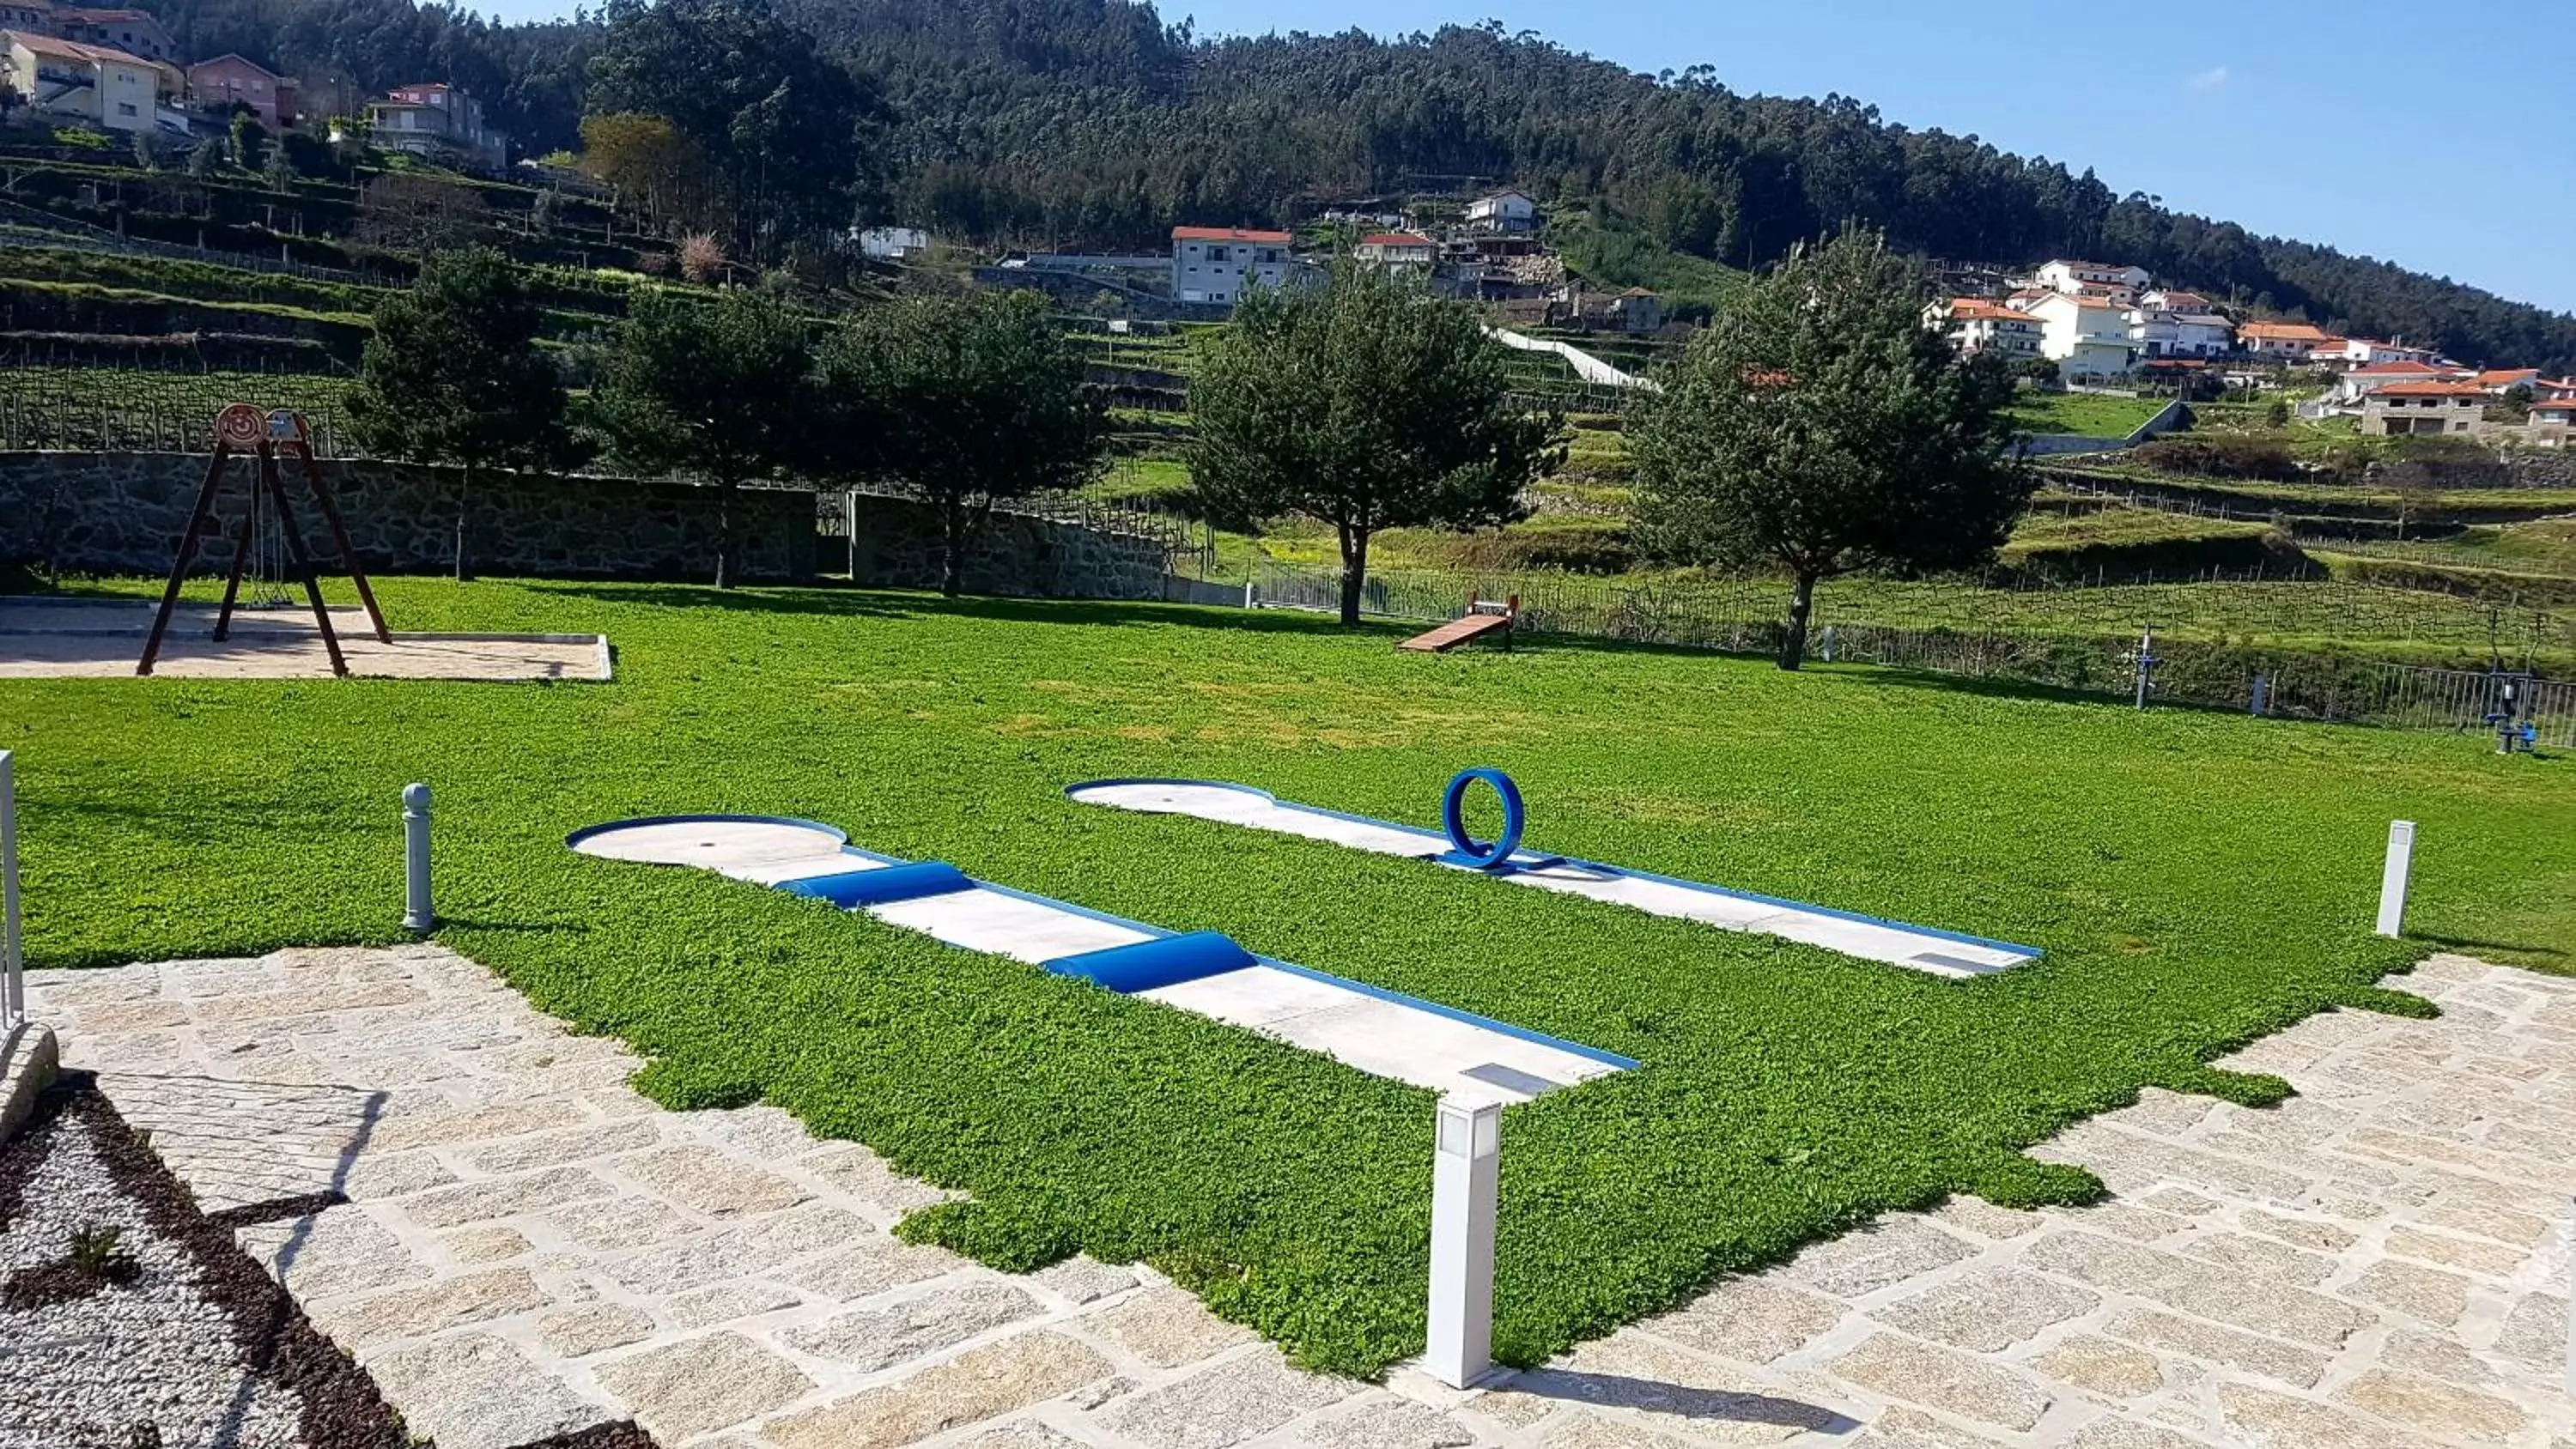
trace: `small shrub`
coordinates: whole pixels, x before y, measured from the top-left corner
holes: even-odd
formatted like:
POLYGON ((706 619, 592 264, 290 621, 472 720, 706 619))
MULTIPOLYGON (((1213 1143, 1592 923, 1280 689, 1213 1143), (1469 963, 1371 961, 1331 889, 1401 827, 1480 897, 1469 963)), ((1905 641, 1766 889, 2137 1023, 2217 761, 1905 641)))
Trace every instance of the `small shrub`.
POLYGON ((712 233, 698 232, 687 235, 681 243, 678 256, 679 270, 686 281, 701 285, 711 285, 722 278, 727 261, 722 245, 712 233))
POLYGON ((97 1278, 105 1277, 119 1257, 122 1230, 113 1226, 80 1228, 73 1233, 67 1260, 76 1272, 86 1277, 97 1278))

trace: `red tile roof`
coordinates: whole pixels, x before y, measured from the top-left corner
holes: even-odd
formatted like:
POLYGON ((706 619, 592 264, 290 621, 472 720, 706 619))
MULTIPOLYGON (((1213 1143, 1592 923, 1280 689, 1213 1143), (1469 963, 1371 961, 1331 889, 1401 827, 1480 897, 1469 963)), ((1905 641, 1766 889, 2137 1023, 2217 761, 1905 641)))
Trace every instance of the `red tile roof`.
POLYGON ((2341 341, 2311 325, 2302 323, 2253 322, 2242 325, 2239 329, 2240 337, 2254 339, 2324 343, 2341 341))
POLYGON ((1238 228, 1216 228, 1179 226, 1172 229, 1171 236, 1174 241, 1189 240, 1233 241, 1278 244, 1287 244, 1293 239, 1290 233, 1282 231, 1249 230, 1238 228))
POLYGON ((1426 247, 1434 245, 1430 238, 1408 233, 1381 233, 1364 237, 1360 244, 1364 246, 1383 247, 1426 247))
POLYGON ((2533 412, 2565 412, 2576 418, 2576 396, 2537 400, 2532 405, 2533 412))
POLYGON ((1953 298, 1948 305, 1948 314, 1951 321, 2007 321, 2030 323, 2039 320, 2026 313, 2005 307, 1984 299, 1972 298, 1953 298))
POLYGON ((32 53, 82 61, 120 63, 141 68, 159 70, 160 66, 154 62, 112 48, 71 41, 31 32, 13 30, 0 33, 32 53))
POLYGON ((2374 396, 2438 397, 2485 397, 2487 390, 2478 384, 2467 382, 2419 381, 2399 383, 2378 389, 2374 396))

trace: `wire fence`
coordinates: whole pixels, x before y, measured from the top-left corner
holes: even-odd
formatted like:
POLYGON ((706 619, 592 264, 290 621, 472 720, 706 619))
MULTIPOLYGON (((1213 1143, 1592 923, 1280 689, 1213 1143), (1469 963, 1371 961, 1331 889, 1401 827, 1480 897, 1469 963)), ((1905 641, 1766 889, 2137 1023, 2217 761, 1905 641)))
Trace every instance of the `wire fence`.
MULTIPOLYGON (((1819 662, 1868 664, 2127 696, 2136 691, 2142 642, 2150 658, 2148 696, 2153 702, 2233 709, 2297 718, 2459 731, 2492 730, 2505 674, 2371 660, 2326 648, 2252 645, 2219 637, 2153 634, 2174 626, 2174 613, 2136 608, 2122 617, 2084 597, 2115 590, 2064 590, 2059 597, 2086 605, 2070 613, 2042 614, 2013 608, 2011 592, 1954 583, 1922 586, 1945 599, 1863 587, 1846 600, 1820 593, 1810 629, 1808 649, 1819 662)), ((1532 635, 1591 638, 1769 656, 1778 653, 1788 631, 1786 586, 1761 579, 1680 580, 1640 584, 1549 575, 1402 572, 1370 575, 1361 594, 1364 614, 1426 623, 1456 618, 1475 600, 1519 599, 1519 630, 1532 635)), ((1255 571, 1245 598, 1256 606, 1330 611, 1339 606, 1339 572, 1272 565, 1255 571)), ((2521 689, 2513 711, 2551 745, 2576 749, 2576 683, 2534 680, 2521 689)), ((2286 585, 2322 594, 2314 607, 2368 615, 2373 604, 2403 610, 2404 591, 2329 584, 2286 585)), ((2535 625, 2558 650, 2576 652, 2576 621, 2544 614, 2535 625)), ((2352 628, 2314 640, 2389 638, 2352 628)))
POLYGON ((292 408, 305 414, 319 456, 342 456, 341 382, 329 377, 298 373, 256 374, 225 370, 117 369, 117 385, 101 387, 96 370, 53 370, 23 364, 0 372, 0 449, 200 453, 212 450, 214 417, 233 402, 250 402, 267 409, 292 408))

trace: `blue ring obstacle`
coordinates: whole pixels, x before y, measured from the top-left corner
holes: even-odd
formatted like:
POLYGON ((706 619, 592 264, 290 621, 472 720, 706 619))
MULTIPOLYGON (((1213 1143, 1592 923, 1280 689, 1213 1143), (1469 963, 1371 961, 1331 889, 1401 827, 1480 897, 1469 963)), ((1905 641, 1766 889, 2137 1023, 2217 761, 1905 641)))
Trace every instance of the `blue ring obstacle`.
POLYGON ((1441 809, 1444 828, 1453 849, 1444 859, 1483 870, 1494 870, 1507 865, 1518 848, 1525 822, 1525 802, 1514 781, 1502 770, 1490 767, 1473 767, 1459 772, 1448 784, 1441 809), (1469 786, 1480 780, 1493 788, 1504 807, 1504 825, 1497 839, 1490 843, 1476 842, 1466 827, 1463 809, 1469 786))

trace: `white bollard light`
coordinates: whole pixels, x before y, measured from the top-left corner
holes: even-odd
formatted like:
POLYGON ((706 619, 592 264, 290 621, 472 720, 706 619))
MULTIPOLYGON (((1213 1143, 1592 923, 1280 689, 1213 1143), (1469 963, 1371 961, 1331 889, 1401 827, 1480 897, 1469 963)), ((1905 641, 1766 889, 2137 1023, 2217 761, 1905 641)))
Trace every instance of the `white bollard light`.
POLYGON ((1501 1105, 1443 1100, 1438 1107, 1429 1283, 1428 1347, 1423 1364, 1432 1377, 1453 1388, 1466 1388, 1490 1373, 1501 1105))
POLYGON ((14 759, 11 751, 0 750, 0 1033, 12 1029, 25 1020, 21 918, 14 789, 14 759))
POLYGON ((2391 938, 2400 937, 2408 892, 2416 827, 2413 822, 2400 820, 2391 822, 2383 875, 2382 892, 2376 924, 2377 934, 2391 938))
POLYGON ((415 932, 429 932, 435 924, 431 893, 430 856, 431 792, 426 784, 414 783, 405 788, 402 794, 406 840, 407 891, 403 928, 415 932))

